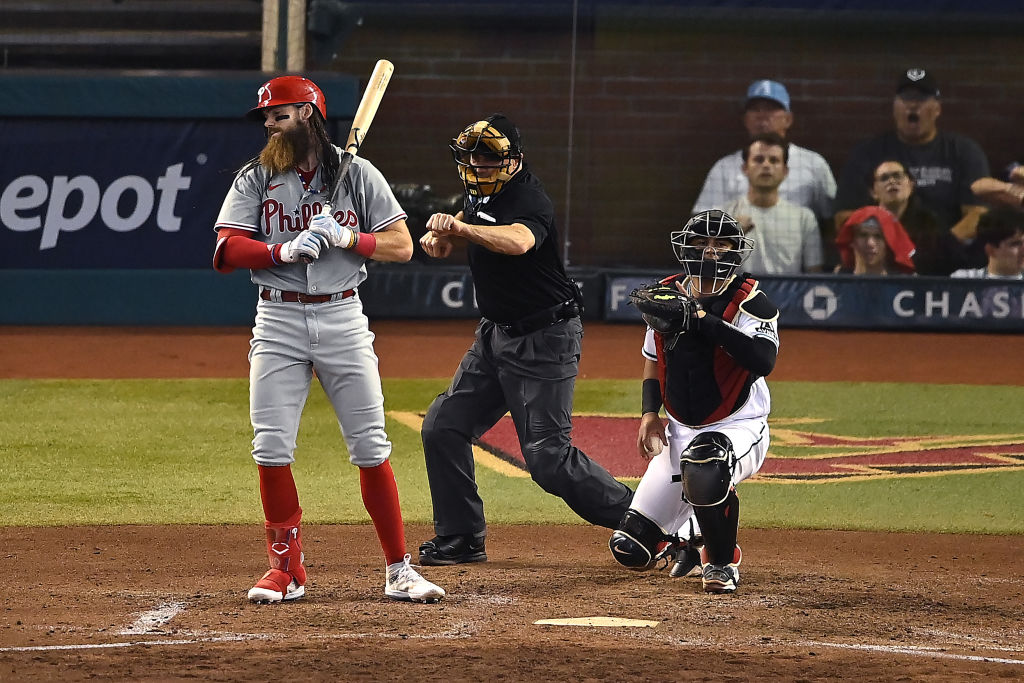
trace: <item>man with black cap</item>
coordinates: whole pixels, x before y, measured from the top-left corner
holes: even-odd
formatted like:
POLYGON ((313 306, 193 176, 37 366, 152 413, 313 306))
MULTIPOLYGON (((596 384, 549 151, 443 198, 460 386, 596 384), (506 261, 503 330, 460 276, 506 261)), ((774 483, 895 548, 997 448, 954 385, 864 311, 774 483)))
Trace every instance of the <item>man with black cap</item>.
MULTIPOLYGON (((836 181, 826 160, 814 151, 789 143, 788 174, 779 187, 780 197, 794 204, 810 209, 823 227, 831 219, 833 202, 836 192, 836 181)), ((794 120, 789 93, 783 83, 771 80, 763 79, 752 82, 747 90, 743 106, 742 121, 750 140, 761 134, 774 133, 786 139, 794 120)), ((712 166, 692 210, 693 214, 713 209, 721 209, 729 202, 748 193, 749 184, 741 148, 721 158, 712 166)))
POLYGON ((432 501, 435 537, 419 546, 419 560, 422 565, 446 565, 486 561, 484 509, 475 480, 472 440, 481 436, 509 411, 531 476, 545 491, 562 498, 575 513, 592 524, 615 528, 631 503, 633 492, 571 443, 571 413, 582 340, 581 297, 577 285, 568 277, 559 256, 553 204, 539 180, 527 167, 518 130, 505 115, 495 114, 469 125, 451 141, 450 148, 465 190, 463 209, 454 214, 434 213, 420 242, 428 256, 444 258, 457 247, 466 247, 481 316, 473 344, 463 358, 449 388, 433 401, 424 419, 421 434, 432 501))
POLYGON ((895 129, 858 145, 852 151, 840 176, 835 219, 836 227, 841 226, 855 209, 873 203, 869 190, 869 181, 877 164, 890 159, 901 161, 915 178, 917 191, 926 207, 936 215, 940 228, 949 229, 965 247, 965 259, 969 259, 966 249, 975 236, 978 218, 985 210, 971 190, 971 183, 990 174, 986 155, 978 144, 967 136, 938 130, 937 121, 941 113, 940 90, 932 73, 921 68, 910 68, 901 75, 893 102, 895 129))

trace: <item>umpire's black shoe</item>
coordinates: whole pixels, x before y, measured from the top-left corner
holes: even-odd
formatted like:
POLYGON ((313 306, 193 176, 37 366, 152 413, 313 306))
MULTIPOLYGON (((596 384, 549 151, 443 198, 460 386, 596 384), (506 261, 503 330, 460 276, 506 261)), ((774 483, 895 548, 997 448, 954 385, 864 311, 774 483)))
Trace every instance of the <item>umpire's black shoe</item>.
POLYGON ((419 564, 426 566, 441 566, 477 562, 485 562, 487 558, 485 550, 485 533, 462 535, 436 536, 432 539, 421 544, 419 548, 419 564))

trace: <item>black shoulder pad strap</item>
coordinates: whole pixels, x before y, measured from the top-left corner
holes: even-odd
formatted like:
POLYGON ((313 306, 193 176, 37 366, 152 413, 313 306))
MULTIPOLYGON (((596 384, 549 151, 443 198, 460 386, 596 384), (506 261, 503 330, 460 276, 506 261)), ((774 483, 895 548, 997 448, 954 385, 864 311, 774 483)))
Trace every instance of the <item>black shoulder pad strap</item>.
POLYGON ((759 320, 766 321, 773 321, 777 319, 779 315, 779 310, 760 289, 755 288, 745 300, 739 304, 739 308, 746 314, 759 320))

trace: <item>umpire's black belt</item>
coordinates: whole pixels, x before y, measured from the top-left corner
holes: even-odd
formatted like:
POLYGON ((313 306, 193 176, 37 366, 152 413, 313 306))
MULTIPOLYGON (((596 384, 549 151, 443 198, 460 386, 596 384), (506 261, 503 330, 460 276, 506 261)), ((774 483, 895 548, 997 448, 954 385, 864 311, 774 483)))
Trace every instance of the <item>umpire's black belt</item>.
POLYGON ((316 304, 342 300, 351 297, 357 292, 354 288, 333 294, 313 295, 300 292, 273 290, 266 288, 261 288, 260 295, 261 299, 268 301, 274 301, 309 304, 316 304))
POLYGON ((569 300, 525 317, 513 323, 494 323, 499 328, 509 336, 514 337, 522 336, 545 328, 562 321, 579 316, 581 312, 579 304, 574 300, 569 300))

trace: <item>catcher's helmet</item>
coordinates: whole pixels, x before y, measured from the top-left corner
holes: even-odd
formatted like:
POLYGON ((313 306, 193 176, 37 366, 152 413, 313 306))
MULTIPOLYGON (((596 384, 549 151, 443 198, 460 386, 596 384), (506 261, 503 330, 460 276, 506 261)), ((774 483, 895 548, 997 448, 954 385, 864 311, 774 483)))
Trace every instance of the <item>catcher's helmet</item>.
POLYGON ((289 104, 298 104, 311 103, 326 120, 326 102, 324 94, 318 86, 309 79, 298 76, 280 76, 265 83, 258 89, 258 104, 246 114, 248 118, 260 119, 260 111, 265 108, 289 104))
POLYGON ((754 247, 754 241, 744 235, 743 229, 732 216, 717 208, 695 214, 680 231, 674 231, 669 235, 676 258, 689 276, 712 280, 714 292, 720 291, 754 247), (732 246, 728 249, 716 249, 708 242, 715 239, 727 240, 732 246))
POLYGON ((456 138, 451 139, 450 148, 458 168, 458 172, 468 193, 474 196, 488 196, 497 194, 518 170, 510 170, 512 159, 521 162, 523 154, 518 130, 504 115, 495 114, 467 126, 456 138), (470 162, 473 154, 493 157, 501 163, 494 176, 480 177, 470 162))

